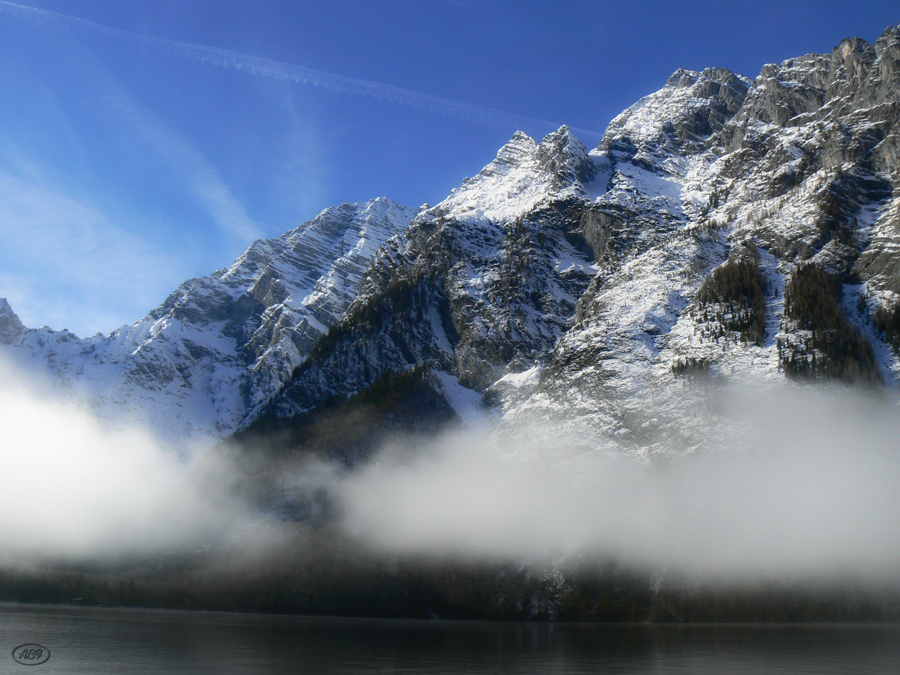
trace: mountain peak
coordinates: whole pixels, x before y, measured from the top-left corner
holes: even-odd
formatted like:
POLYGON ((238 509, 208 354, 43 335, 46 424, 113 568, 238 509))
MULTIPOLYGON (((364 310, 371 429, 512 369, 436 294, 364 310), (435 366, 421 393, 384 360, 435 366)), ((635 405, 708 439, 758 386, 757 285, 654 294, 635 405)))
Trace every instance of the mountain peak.
POLYGON ((206 277, 186 280, 165 301, 142 320, 110 336, 81 340, 65 332, 27 331, 5 301, 0 301, 0 344, 8 344, 64 383, 71 377, 79 377, 79 389, 66 394, 89 400, 108 418, 141 424, 173 447, 185 450, 204 446, 233 431, 241 421, 278 392, 310 350, 359 293, 361 279, 377 250, 391 237, 406 230, 419 209, 408 209, 388 199, 382 198, 356 204, 345 204, 321 211, 316 218, 276 238, 255 241, 232 265, 206 277))
POLYGON ((508 143, 498 152, 497 157, 473 178, 467 178, 460 187, 451 192, 449 197, 432 209, 433 214, 464 220, 507 220, 515 218, 533 209, 536 205, 569 191, 578 192, 580 183, 590 179, 594 171, 593 164, 583 143, 573 135, 568 127, 564 125, 544 138, 539 144, 524 132, 516 132, 508 143))
POLYGON ((885 50, 892 47, 896 50, 900 45, 900 26, 890 26, 885 29, 881 35, 876 41, 874 47, 879 56, 884 53, 885 50))
POLYGON ((672 87, 689 87, 695 83, 699 74, 697 71, 687 70, 679 67, 668 79, 666 85, 672 87))
POLYGON ((531 158, 537 145, 534 139, 521 131, 516 131, 509 141, 498 151, 496 158, 492 164, 498 164, 506 166, 517 166, 523 162, 531 158))
POLYGON ((833 53, 836 59, 840 61, 845 61, 850 59, 867 64, 871 64, 875 60, 876 56, 875 50, 869 43, 862 39, 857 37, 849 37, 843 39, 839 46, 834 48, 833 53))
POLYGON ((712 138, 739 109, 747 96, 752 81, 723 68, 707 68, 701 72, 679 69, 669 79, 663 88, 643 98, 612 120, 598 147, 600 151, 613 153, 615 159, 630 160, 639 154, 654 155, 664 149, 695 152, 704 150, 712 138))
POLYGON ((19 318, 12 309, 5 297, 0 299, 0 344, 10 344, 25 330, 24 326, 19 318))
POLYGON ((571 185, 579 181, 588 182, 594 174, 594 165, 588 154, 588 150, 582 142, 572 134, 568 126, 564 125, 556 131, 547 135, 536 148, 535 159, 539 167, 553 175, 559 186, 571 185))
POLYGON ((614 118, 594 154, 565 125, 538 140, 517 131, 486 166, 436 206, 409 210, 385 198, 333 207, 278 238, 257 241, 229 269, 186 282, 148 318, 107 338, 80 341, 67 334, 25 329, 6 301, 0 299, 0 343, 93 395, 96 408, 128 415, 177 437, 211 441, 266 415, 294 414, 426 363, 450 398, 466 387, 487 389, 506 425, 543 416, 575 425, 586 436, 610 432, 638 453, 662 448, 665 438, 688 438, 703 422, 693 417, 692 383, 795 375, 865 377, 900 383, 900 341, 877 327, 899 315, 900 138, 897 131, 900 90, 900 28, 891 27, 873 44, 849 37, 827 54, 809 54, 764 67, 754 82, 723 68, 679 69, 659 88, 614 118), (786 296, 791 285, 834 300, 828 314, 836 323, 821 333, 846 341, 821 347, 803 326, 801 309, 786 296), (855 371, 828 356, 840 348, 853 360, 855 371), (689 421, 670 436, 664 419, 689 421))

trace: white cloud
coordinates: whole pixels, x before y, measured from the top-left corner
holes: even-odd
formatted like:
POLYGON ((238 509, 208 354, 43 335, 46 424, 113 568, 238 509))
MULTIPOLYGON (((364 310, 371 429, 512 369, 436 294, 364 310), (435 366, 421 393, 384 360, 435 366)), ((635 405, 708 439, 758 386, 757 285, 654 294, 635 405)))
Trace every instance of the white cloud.
POLYGON ((895 405, 856 394, 784 387, 733 395, 727 406, 733 415, 750 423, 749 435, 740 439, 717 437, 720 426, 711 418, 707 427, 720 452, 687 456, 676 452, 647 466, 627 458, 610 442, 609 452, 585 452, 576 439, 563 439, 549 429, 526 447, 519 437, 511 448, 501 437, 472 434, 450 437, 403 455, 386 455, 337 483, 347 531, 378 549, 396 555, 422 555, 497 560, 557 560, 575 556, 708 580, 745 581, 793 578, 897 580, 900 569, 900 428, 895 405))
MULTIPOLYGON (((164 243, 165 232, 135 204, 122 215, 111 215, 108 208, 97 205, 105 194, 76 194, 52 177, 60 170, 34 161, 14 138, 0 132, 2 161, 0 176, 0 297, 7 297, 26 325, 70 329, 82 336, 109 331, 137 320, 159 303, 185 278, 209 272, 217 263, 213 262, 209 269, 197 270, 196 252, 164 243)), ((167 176, 175 177, 174 187, 198 205, 219 232, 220 250, 239 251, 263 234, 208 160, 181 134, 166 125, 110 77, 95 72, 94 96, 105 104, 103 111, 116 117, 114 128, 124 129, 130 143, 137 139, 159 162, 167 176)), ((68 119, 60 113, 56 122, 66 130, 68 119)), ((121 199, 107 188, 104 192, 114 203, 121 199)))
POLYGON ((277 92, 273 93, 273 99, 290 122, 290 129, 279 140, 280 151, 272 158, 276 168, 268 179, 269 191, 269 202, 277 207, 286 217, 291 227, 295 226, 297 214, 317 214, 327 194, 327 186, 330 175, 328 158, 318 133, 317 125, 311 117, 299 109, 291 93, 279 87, 277 92))
POLYGON ((185 136, 166 125, 147 108, 121 87, 109 83, 106 88, 108 93, 107 100, 135 131, 142 141, 169 164, 182 178, 190 193, 204 208, 221 232, 237 243, 246 245, 261 236, 261 231, 225 183, 217 170, 206 158, 185 136))
POLYGON ((225 480, 226 473, 202 474, 192 470, 138 430, 112 430, 104 427, 84 410, 73 405, 36 396, 20 384, 22 377, 0 363, 0 424, 5 434, 0 450, 0 564, 20 564, 65 558, 113 558, 117 555, 158 554, 179 550, 192 550, 198 545, 235 532, 247 526, 246 511, 235 501, 217 493, 215 486, 225 480), (215 476, 216 483, 210 485, 204 476, 215 476))
POLYGON ((44 182, 34 175, 21 176, 0 168, 0 257, 4 271, 0 279, 0 296, 9 296, 16 311, 27 325, 49 324, 56 328, 66 327, 82 335, 111 330, 126 322, 138 318, 134 313, 147 310, 161 299, 183 272, 148 240, 114 223, 94 206, 44 182))

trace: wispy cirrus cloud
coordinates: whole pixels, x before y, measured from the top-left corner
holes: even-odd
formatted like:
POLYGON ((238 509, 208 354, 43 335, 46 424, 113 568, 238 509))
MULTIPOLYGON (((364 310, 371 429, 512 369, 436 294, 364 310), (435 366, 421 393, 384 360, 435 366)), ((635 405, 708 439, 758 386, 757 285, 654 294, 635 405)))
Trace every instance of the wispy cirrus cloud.
MULTIPOLYGON (((175 196, 184 196, 196 206, 198 213, 216 229, 212 245, 223 253, 222 260, 211 259, 199 270, 196 243, 171 244, 172 223, 154 207, 144 209, 127 190, 96 193, 92 180, 94 170, 70 127, 77 112, 58 108, 51 132, 66 131, 58 155, 36 152, 30 141, 0 131, 0 297, 7 297, 26 325, 70 329, 82 336, 111 330, 140 318, 148 310, 159 303, 182 279, 212 270, 263 233, 212 163, 187 136, 171 126, 101 68, 84 71, 82 95, 89 96, 91 108, 109 134, 119 133, 117 152, 137 151, 142 162, 158 165, 156 175, 171 182, 175 196), (76 150, 75 171, 65 175, 72 149, 76 150)), ((47 92, 41 102, 55 110, 56 98, 47 92)), ((111 149, 108 136, 93 143, 111 149)))
POLYGON ((236 243, 244 245, 262 236, 262 231, 248 214, 243 205, 234 195, 217 170, 187 137, 167 125, 125 89, 109 81, 105 86, 106 100, 114 111, 123 117, 126 123, 143 143, 166 162, 174 170, 189 192, 202 206, 219 229, 236 243))
POLYGON ((9 298, 15 310, 26 324, 31 326, 47 324, 55 328, 66 327, 81 335, 91 334, 101 329, 108 332, 156 304, 184 274, 179 262, 166 256, 150 241, 118 225, 98 208, 82 198, 69 194, 33 172, 29 175, 0 168, 0 296, 9 298))
MULTIPOLYGON (((0 0, 0 11, 13 16, 56 25, 63 28, 88 31, 153 47, 200 62, 277 80, 316 87, 337 93, 372 98, 466 121, 498 127, 556 129, 559 123, 506 112, 492 108, 398 87, 386 83, 350 77, 226 49, 133 33, 80 18, 0 0)), ((592 139, 598 136, 597 132, 572 127, 572 132, 592 139)))
MULTIPOLYGON (((136 320, 162 300, 184 277, 198 274, 190 259, 197 251, 161 244, 164 238, 140 208, 117 214, 101 204, 106 200, 55 179, 59 167, 49 168, 7 134, 0 139, 0 297, 6 297, 26 325, 67 328, 83 336, 111 330, 136 320)), ((184 135, 168 126, 126 90, 109 78, 102 78, 96 94, 106 114, 122 119, 115 127, 126 130, 130 143, 137 139, 145 156, 155 156, 183 193, 201 208, 227 245, 222 250, 239 250, 263 234, 212 164, 184 135)))

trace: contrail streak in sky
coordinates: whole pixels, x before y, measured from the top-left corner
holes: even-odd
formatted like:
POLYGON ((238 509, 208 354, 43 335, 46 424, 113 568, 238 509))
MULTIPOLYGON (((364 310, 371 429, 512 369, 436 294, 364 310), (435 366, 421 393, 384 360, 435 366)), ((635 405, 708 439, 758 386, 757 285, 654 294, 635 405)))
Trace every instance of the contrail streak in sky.
MULTIPOLYGON (((66 28, 76 28, 154 47, 204 63, 278 80, 317 87, 332 92, 372 98, 470 122, 498 127, 534 127, 556 129, 559 125, 549 121, 504 112, 493 108, 466 103, 430 94, 408 90, 384 83, 354 78, 264 58, 226 49, 137 34, 100 24, 89 20, 0 0, 0 10, 8 14, 40 22, 51 22, 66 28)), ((598 132, 571 127, 573 132, 582 136, 599 137, 598 132)))

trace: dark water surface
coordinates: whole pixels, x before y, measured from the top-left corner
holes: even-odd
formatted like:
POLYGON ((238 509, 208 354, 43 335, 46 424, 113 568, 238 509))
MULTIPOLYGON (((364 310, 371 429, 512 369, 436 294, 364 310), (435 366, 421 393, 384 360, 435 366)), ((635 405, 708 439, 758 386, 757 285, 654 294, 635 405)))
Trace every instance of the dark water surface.
POLYGON ((625 673, 745 674, 776 673, 847 674, 900 673, 900 626, 840 625, 723 625, 626 625, 441 622, 288 617, 140 610, 0 605, 0 673, 46 674, 195 673, 223 674, 318 673, 530 673, 538 674, 625 673), (45 665, 21 666, 11 657, 14 647, 34 642, 51 650, 51 658, 45 665))

